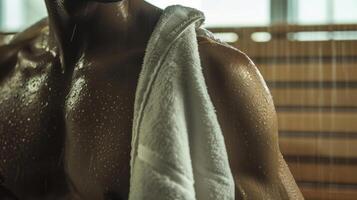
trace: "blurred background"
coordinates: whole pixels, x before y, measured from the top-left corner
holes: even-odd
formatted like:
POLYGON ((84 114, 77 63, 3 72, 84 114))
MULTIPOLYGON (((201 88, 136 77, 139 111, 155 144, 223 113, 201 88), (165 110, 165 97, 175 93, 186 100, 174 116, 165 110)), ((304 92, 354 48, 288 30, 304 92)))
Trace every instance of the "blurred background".
MULTIPOLYGON (((305 197, 309 200, 330 200, 334 199, 345 200, 357 199, 357 0, 203 0, 150 0, 149 2, 161 8, 174 4, 180 4, 196 8, 204 11, 207 19, 205 26, 212 31, 222 40, 229 43, 248 54, 256 64, 264 77, 273 96, 278 114, 280 142, 281 149, 295 178, 305 197)), ((46 16, 46 11, 42 0, 0 0, 0 32, 19 32, 40 19, 46 16)))

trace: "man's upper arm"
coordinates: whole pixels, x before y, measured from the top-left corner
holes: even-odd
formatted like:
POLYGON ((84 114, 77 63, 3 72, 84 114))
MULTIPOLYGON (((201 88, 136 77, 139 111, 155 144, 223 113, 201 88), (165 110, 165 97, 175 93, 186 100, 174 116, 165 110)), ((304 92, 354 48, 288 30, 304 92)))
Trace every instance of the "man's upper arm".
MULTIPOLYGON (((281 179, 281 170, 289 172, 285 165, 281 165, 281 162, 285 162, 282 158, 279 148, 278 141, 278 134, 276 113, 270 93, 262 77, 253 62, 244 54, 236 50, 218 44, 206 43, 200 44, 200 52, 202 60, 203 70, 210 96, 216 109, 218 118, 225 140, 230 163, 237 187, 237 195, 240 195, 256 193, 255 196, 247 199, 261 198, 260 194, 266 197, 270 196, 273 198, 282 197, 284 200, 288 195, 289 191, 285 191, 285 186, 281 179), (283 167, 287 169, 280 169, 283 167)), ((295 182, 291 179, 294 186, 295 182)))

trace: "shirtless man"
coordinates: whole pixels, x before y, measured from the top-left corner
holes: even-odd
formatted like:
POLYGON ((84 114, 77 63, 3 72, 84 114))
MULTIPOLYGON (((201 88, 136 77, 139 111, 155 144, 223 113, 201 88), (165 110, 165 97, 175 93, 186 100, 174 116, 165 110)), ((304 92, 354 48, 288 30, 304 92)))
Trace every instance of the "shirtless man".
MULTIPOLYGON (((48 19, 49 27, 40 23, 20 34, 9 44, 0 47, 0 173, 1 177, 0 192, 0 199, 38 199, 115 200, 128 199, 129 185, 129 169, 132 122, 135 91, 144 56, 146 45, 162 10, 140 0, 45 0, 49 15, 48 19)), ((254 64, 241 52, 218 44, 208 38, 198 37, 199 47, 203 70, 210 96, 217 111, 218 119, 225 138, 230 164, 236 182, 236 199, 303 199, 278 148, 277 120, 271 96, 262 78, 254 64)))

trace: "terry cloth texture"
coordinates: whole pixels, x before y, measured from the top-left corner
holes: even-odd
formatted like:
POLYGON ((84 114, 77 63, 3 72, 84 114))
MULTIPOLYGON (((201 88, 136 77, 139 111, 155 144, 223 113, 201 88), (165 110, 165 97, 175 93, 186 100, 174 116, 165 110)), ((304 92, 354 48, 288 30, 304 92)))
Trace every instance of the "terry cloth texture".
POLYGON ((203 74, 198 50, 197 33, 203 31, 200 27, 204 20, 204 16, 201 12, 194 9, 180 6, 172 6, 165 9, 149 41, 136 92, 132 138, 130 200, 210 200, 234 200, 234 183, 229 164, 224 140, 213 105, 208 94, 203 74))

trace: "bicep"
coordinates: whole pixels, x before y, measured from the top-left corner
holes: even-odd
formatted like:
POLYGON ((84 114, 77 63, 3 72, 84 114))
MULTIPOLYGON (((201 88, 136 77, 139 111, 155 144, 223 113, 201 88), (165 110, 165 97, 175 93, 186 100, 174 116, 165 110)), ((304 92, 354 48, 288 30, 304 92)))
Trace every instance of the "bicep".
POLYGON ((230 75, 227 74, 228 83, 236 89, 229 89, 227 101, 234 109, 225 108, 226 115, 233 116, 228 126, 235 127, 228 130, 223 130, 225 138, 237 138, 234 143, 227 142, 227 149, 234 166, 232 169, 236 180, 236 184, 243 190, 236 194, 241 195, 244 190, 250 192, 252 199, 259 199, 263 197, 269 199, 303 199, 299 190, 285 162, 279 149, 278 136, 278 124, 275 109, 271 95, 263 78, 254 64, 251 62, 243 66, 232 66, 230 75))
MULTIPOLYGON (((227 151, 232 172, 234 176, 236 184, 236 193, 237 199, 241 198, 245 195, 249 195, 249 199, 258 199, 263 196, 268 197, 277 197, 283 195, 285 198, 287 194, 284 188, 284 183, 280 180, 281 166, 281 157, 278 142, 277 118, 271 95, 261 75, 253 63, 244 55, 240 53, 230 57, 225 53, 213 59, 203 56, 203 71, 205 76, 209 94, 215 107, 218 119, 225 139, 227 151)), ((216 53, 209 54, 216 56, 216 53)))
POLYGON ((277 121, 276 114, 272 99, 264 81, 253 63, 248 61, 241 63, 233 63, 225 74, 225 91, 224 106, 220 106, 221 116, 225 120, 222 130, 227 142, 227 148, 231 162, 235 170, 253 177, 260 179, 268 178, 274 176, 277 171, 279 147, 278 146, 277 121))

